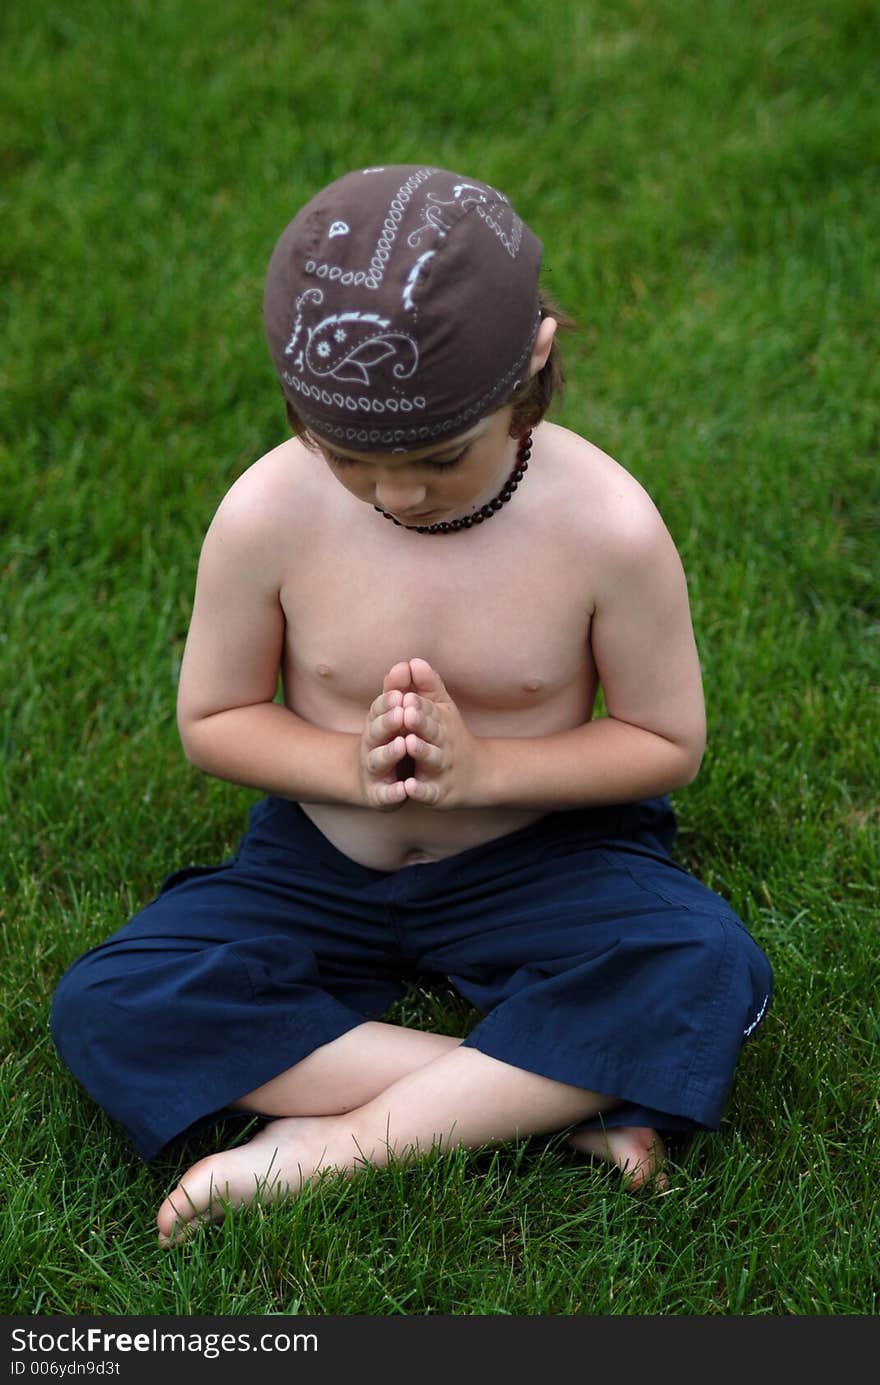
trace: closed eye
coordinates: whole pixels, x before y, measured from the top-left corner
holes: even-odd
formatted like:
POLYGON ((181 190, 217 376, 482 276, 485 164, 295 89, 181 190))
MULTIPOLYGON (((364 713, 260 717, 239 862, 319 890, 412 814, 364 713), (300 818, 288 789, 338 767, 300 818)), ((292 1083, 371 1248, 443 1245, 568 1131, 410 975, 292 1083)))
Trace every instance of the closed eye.
MULTIPOLYGON (((467 447, 453 458, 441 461, 426 459, 415 461, 411 465, 415 467, 422 467, 435 472, 442 472, 450 470, 458 466, 471 448, 467 447)), ((357 459, 345 457, 328 450, 322 449, 326 458, 335 468, 340 470, 364 464, 357 459)))
POLYGON ((434 461, 427 459, 415 465, 424 465, 430 470, 443 472, 455 468, 464 458, 469 450, 469 448, 465 448, 458 455, 451 459, 443 461, 434 461))

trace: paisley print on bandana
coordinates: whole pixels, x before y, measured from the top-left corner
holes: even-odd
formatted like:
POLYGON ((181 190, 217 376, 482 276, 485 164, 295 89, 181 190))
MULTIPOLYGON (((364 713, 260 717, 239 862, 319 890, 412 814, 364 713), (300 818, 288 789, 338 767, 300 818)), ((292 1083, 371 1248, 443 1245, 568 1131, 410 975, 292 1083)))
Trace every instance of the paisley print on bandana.
POLYGON ((290 223, 276 245, 269 267, 264 304, 268 341, 284 391, 300 418, 323 436, 373 449, 405 450, 460 431, 501 404, 525 373, 539 322, 538 295, 541 243, 514 212, 507 198, 489 185, 432 166, 387 166, 347 174, 318 193, 290 223), (420 420, 401 428, 402 416, 415 414, 420 420))

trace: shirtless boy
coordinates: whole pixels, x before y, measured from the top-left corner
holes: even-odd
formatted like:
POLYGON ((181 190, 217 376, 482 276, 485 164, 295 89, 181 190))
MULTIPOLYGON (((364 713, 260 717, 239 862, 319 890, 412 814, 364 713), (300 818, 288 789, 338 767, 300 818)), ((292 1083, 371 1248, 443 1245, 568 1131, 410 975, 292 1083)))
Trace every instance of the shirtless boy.
POLYGON ((186 755, 205 772, 265 791, 234 860, 178 873, 127 927, 74 963, 58 987, 52 1031, 62 1057, 148 1160, 181 1134, 228 1110, 267 1117, 252 1140, 197 1162, 158 1210, 160 1239, 175 1239, 188 1223, 264 1195, 289 1196, 323 1168, 352 1172, 365 1162, 566 1130, 574 1147, 614 1162, 632 1186, 664 1177, 662 1131, 718 1127, 741 1045, 765 1012, 772 985, 769 962, 725 903, 670 860, 674 821, 666 795, 694 779, 706 735, 700 672, 681 561, 656 508, 632 475, 584 438, 542 419, 559 376, 554 320, 538 287, 542 245, 494 188, 437 168, 398 166, 354 171, 318 193, 283 232, 270 262, 265 299, 266 330, 295 435, 247 469, 224 498, 205 538, 179 689, 178 720, 186 755), (422 975, 447 978, 483 1016, 464 1040, 385 1023, 381 1016, 422 975), (591 719, 600 683, 608 715, 591 719))

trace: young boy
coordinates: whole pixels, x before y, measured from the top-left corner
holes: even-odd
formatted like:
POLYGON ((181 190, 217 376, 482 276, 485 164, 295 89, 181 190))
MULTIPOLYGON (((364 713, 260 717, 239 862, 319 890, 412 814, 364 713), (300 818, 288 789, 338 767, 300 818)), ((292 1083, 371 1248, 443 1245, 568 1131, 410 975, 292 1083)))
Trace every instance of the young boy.
POLYGON ((146 1159, 219 1112, 250 1112, 268 1118, 251 1141, 195 1163, 158 1211, 160 1239, 262 1193, 292 1195, 316 1173, 425 1151, 567 1130, 574 1147, 614 1162, 632 1185, 664 1179, 662 1131, 718 1127, 741 1045, 763 1017, 772 988, 769 962, 727 905, 669 859, 675 824, 666 794, 694 779, 704 748, 704 702, 684 576, 671 538, 641 485, 596 446, 543 418, 559 376, 554 321, 538 288, 542 244, 492 187, 434 167, 398 166, 353 171, 317 194, 283 232, 270 261, 265 298, 266 332, 296 435, 255 463, 228 491, 205 537, 180 683, 177 720, 186 754, 203 771, 264 791, 236 857, 221 866, 180 871, 127 927, 72 965, 56 993, 51 1025, 60 1054, 146 1159), (446 978, 484 1016, 464 1040, 389 1024, 380 1017, 422 975, 446 978), (590 719, 601 683, 608 716, 590 719))

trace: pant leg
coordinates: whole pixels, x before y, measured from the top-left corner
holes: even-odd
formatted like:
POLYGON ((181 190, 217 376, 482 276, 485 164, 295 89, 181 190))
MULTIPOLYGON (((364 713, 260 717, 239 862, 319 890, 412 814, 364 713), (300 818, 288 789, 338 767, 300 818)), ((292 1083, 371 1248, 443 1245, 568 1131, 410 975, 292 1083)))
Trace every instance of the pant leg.
POLYGON ((401 872, 395 908, 420 941, 420 965, 447 978, 484 1016, 464 1041, 490 1056, 559 1081, 619 1098, 621 1104, 602 1117, 605 1124, 647 1124, 666 1130, 718 1127, 742 1045, 767 1011, 773 976, 767 957, 726 902, 674 862, 669 853, 675 823, 666 799, 620 809, 552 814, 530 828, 449 861, 401 872))
POLYGON ((184 870, 167 879, 158 897, 113 936, 74 962, 58 984, 51 1015, 52 1036, 62 1058, 93 1098, 125 1130, 141 1157, 151 1159, 167 1144, 366 1019, 379 1016, 405 991, 384 899, 388 876, 355 866, 337 872, 314 852, 314 827, 291 805, 268 799, 252 810, 250 827, 235 858, 219 866, 184 870))

